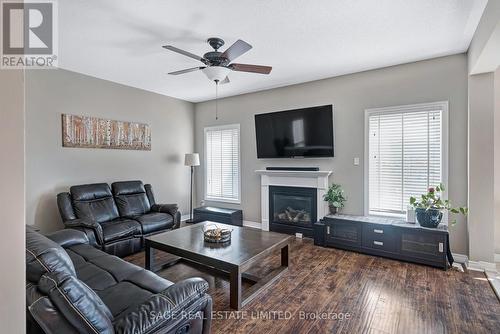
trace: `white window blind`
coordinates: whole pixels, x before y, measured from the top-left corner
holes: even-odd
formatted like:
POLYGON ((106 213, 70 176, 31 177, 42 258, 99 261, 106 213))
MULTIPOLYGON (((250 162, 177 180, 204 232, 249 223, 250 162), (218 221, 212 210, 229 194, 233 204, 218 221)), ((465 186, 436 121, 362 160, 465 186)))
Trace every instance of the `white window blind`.
POLYGON ((239 124, 216 127, 205 128, 205 159, 206 183, 205 187, 206 191, 205 199, 209 200, 239 203, 240 199, 240 130, 239 124))
POLYGON ((434 186, 443 181, 443 108, 421 106, 421 108, 415 107, 399 110, 368 112, 368 206, 369 214, 383 215, 404 214, 409 203, 409 198, 426 192, 429 186, 434 186))

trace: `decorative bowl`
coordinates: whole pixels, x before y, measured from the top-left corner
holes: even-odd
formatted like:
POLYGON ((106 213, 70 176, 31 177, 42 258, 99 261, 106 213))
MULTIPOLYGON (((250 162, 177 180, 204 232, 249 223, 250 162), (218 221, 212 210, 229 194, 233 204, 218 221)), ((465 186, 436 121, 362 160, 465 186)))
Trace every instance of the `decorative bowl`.
POLYGON ((225 243, 230 241, 231 240, 231 236, 232 230, 228 229, 222 228, 214 224, 212 225, 208 225, 203 229, 204 239, 205 242, 216 243, 225 243))

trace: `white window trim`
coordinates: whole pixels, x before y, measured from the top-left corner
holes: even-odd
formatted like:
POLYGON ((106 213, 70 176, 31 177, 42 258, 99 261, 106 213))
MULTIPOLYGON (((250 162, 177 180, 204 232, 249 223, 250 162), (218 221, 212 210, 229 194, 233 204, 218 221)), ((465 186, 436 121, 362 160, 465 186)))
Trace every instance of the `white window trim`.
MULTIPOLYGON (((448 167, 449 139, 449 112, 448 101, 437 101, 439 102, 424 103, 386 107, 365 109, 364 148, 364 216, 370 216, 369 207, 369 138, 368 134, 369 128, 369 117, 376 114, 399 113, 412 112, 426 110, 432 111, 438 109, 442 110, 442 153, 441 157, 442 169, 442 182, 445 186, 446 191, 444 192, 443 199, 448 199, 448 167)), ((401 215, 393 214, 382 215, 384 216, 401 217, 401 215)), ((447 222, 447 214, 445 214, 443 218, 443 222, 447 222)))
POLYGON ((204 128, 204 134, 203 138, 204 144, 204 155, 203 159, 204 169, 204 200, 210 202, 228 203, 235 204, 241 204, 241 196, 242 198, 241 187, 241 135, 240 124, 226 124, 228 125, 213 126, 204 128), (238 175, 238 200, 233 200, 221 198, 208 197, 207 192, 207 179, 208 181, 207 172, 207 146, 206 135, 208 131, 214 131, 228 129, 232 129, 237 128, 238 132, 238 166, 239 170, 238 175))

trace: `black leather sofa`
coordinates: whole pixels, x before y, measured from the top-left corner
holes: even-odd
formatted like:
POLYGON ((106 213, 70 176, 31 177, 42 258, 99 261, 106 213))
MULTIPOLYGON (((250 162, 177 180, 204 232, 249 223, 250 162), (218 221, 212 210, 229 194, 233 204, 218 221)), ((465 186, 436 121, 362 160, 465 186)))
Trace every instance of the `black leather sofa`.
POLYGON ((210 334, 212 299, 206 292, 209 284, 201 278, 190 278, 174 284, 149 271, 92 247, 84 232, 68 229, 55 232, 47 237, 27 227, 26 234, 26 274, 27 334, 52 333, 64 334, 81 333, 95 334, 100 333, 132 334, 173 333, 210 334))
POLYGON ((64 192, 57 195, 57 201, 61 217, 66 228, 76 229, 85 232, 90 242, 108 253, 122 257, 140 251, 144 245, 144 237, 179 227, 181 215, 176 204, 156 204, 152 188, 149 184, 144 185, 141 181, 114 182, 111 186, 105 183, 91 184, 72 186, 69 192, 64 192))

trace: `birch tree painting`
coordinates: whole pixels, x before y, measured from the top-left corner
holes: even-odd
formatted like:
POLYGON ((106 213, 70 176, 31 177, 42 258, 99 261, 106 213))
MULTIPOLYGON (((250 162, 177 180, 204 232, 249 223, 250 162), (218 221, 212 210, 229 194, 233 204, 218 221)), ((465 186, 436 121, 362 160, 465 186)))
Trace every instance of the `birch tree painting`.
POLYGON ((62 114, 63 147, 96 148, 121 149, 134 150, 151 150, 151 135, 150 126, 146 124, 130 122, 111 120, 94 117, 62 114))

